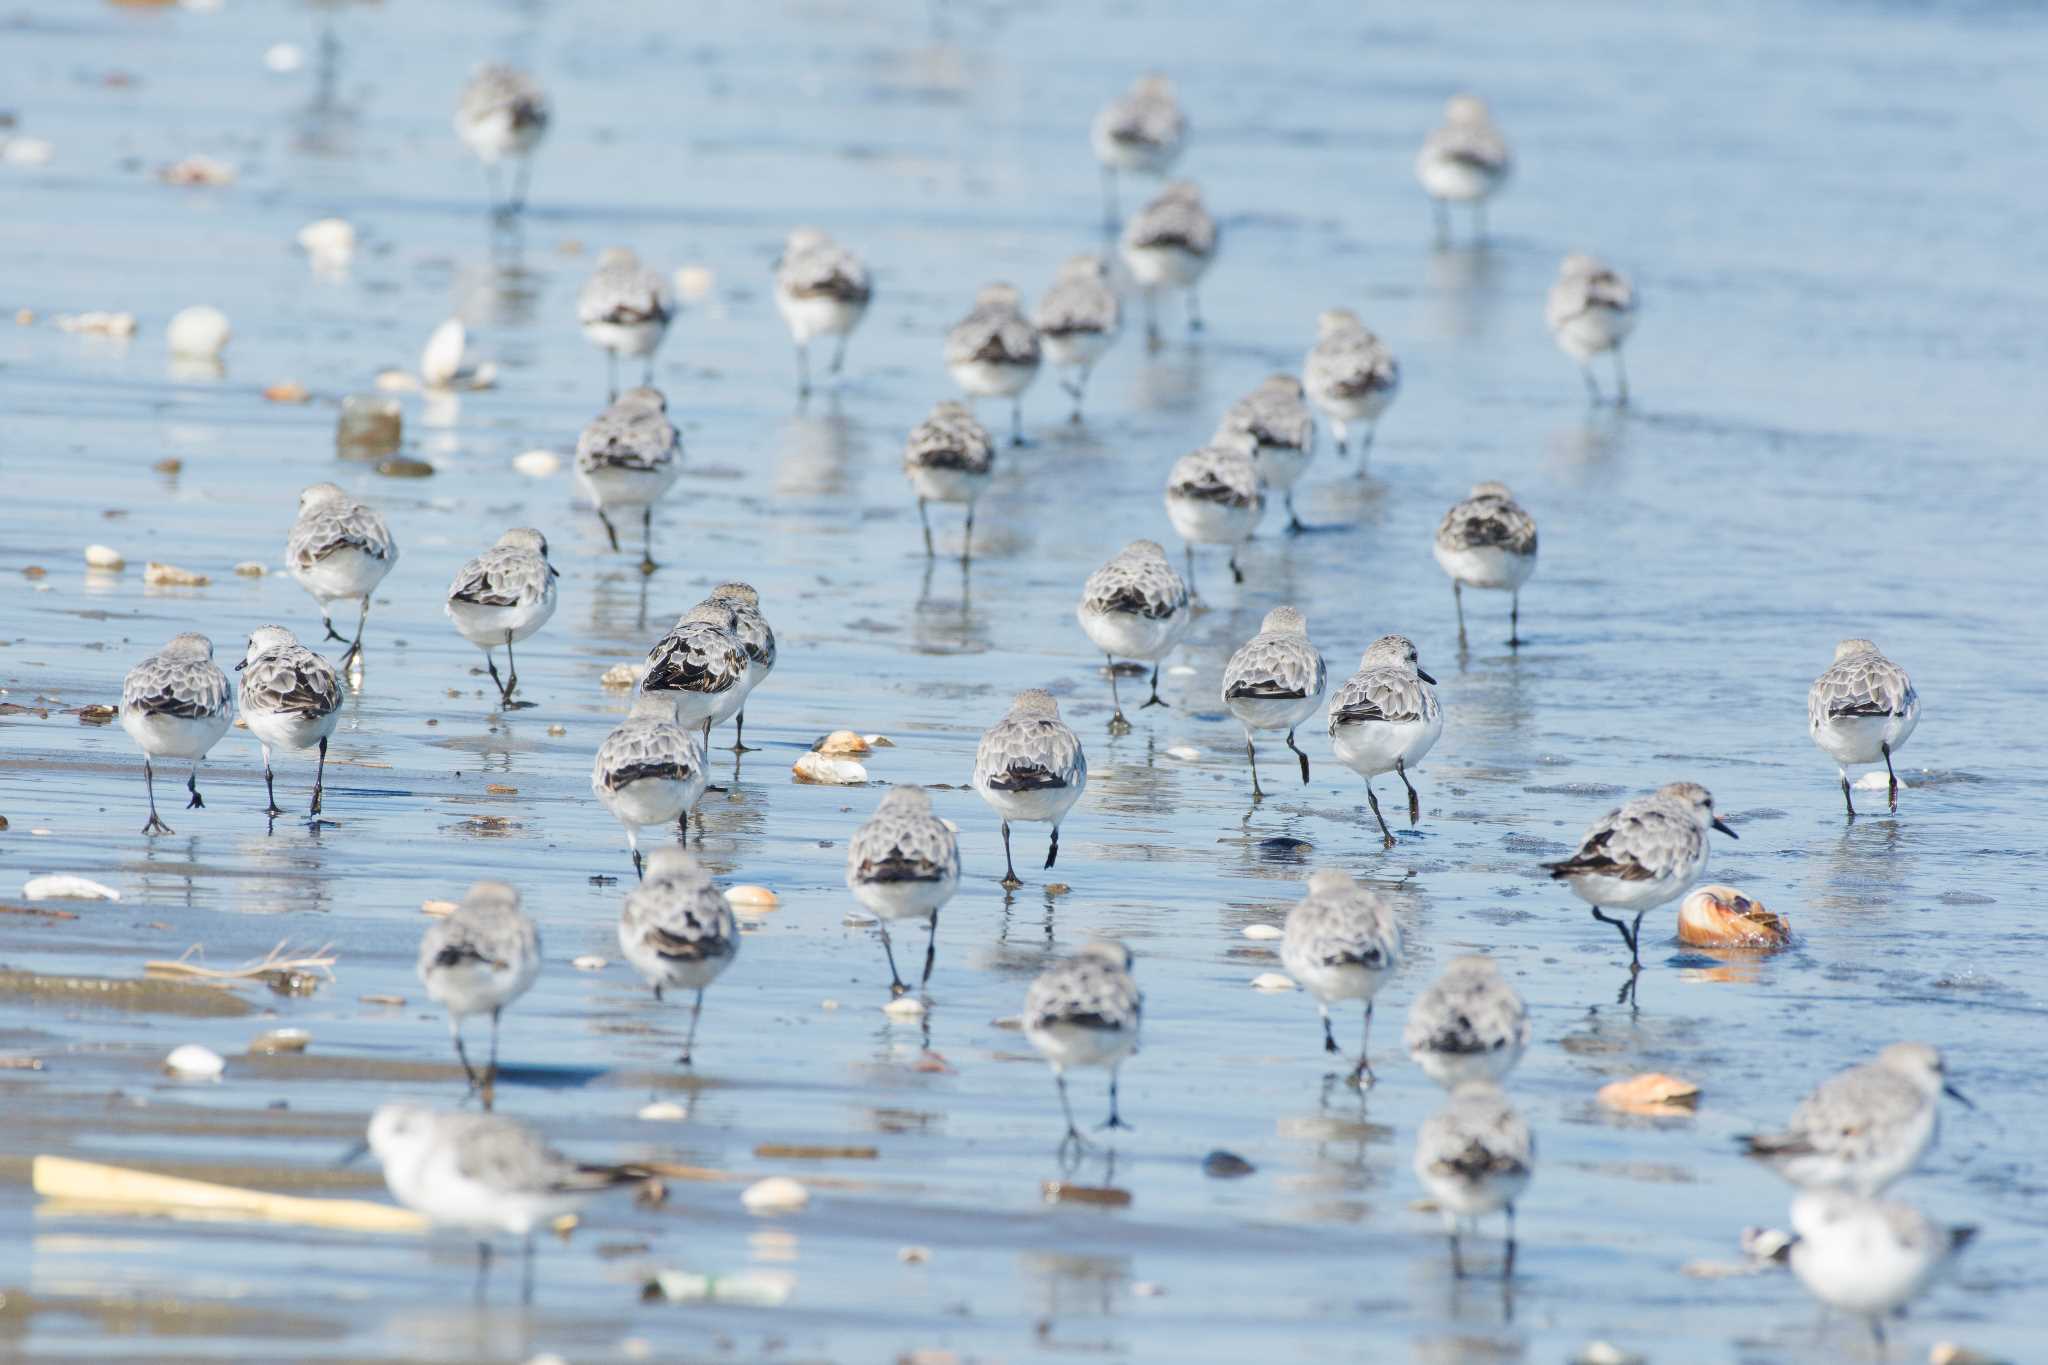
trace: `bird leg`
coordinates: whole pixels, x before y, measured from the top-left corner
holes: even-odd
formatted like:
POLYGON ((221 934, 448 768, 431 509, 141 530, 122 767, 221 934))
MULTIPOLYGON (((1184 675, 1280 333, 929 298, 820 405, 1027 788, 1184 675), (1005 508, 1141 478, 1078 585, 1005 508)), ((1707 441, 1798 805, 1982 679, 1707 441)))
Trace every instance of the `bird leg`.
POLYGON ((1287 747, 1295 753, 1299 760, 1303 783, 1307 785, 1310 779, 1310 767, 1308 755, 1295 744, 1295 731, 1291 728, 1287 734, 1286 741, 1287 747))
POLYGON ((1435 228, 1435 244, 1440 248, 1449 245, 1451 228, 1450 215, 1447 202, 1440 198, 1433 198, 1432 203, 1435 228))
POLYGON ((618 381, 617 376, 618 356, 616 351, 608 348, 607 353, 608 377, 608 402, 616 402, 618 394, 618 381))
POLYGON ((734 745, 730 746, 731 751, 737 754, 757 751, 752 747, 743 744, 744 716, 743 707, 736 715, 735 720, 736 728, 734 745))
POLYGON ((1162 347, 1162 340, 1158 325, 1155 299, 1153 291, 1147 289, 1142 291, 1144 306, 1147 344, 1148 350, 1156 352, 1162 347))
POLYGON ((1631 971, 1632 975, 1640 969, 1637 932, 1643 912, 1639 912, 1635 922, 1636 928, 1632 928, 1620 920, 1601 913, 1598 907, 1593 907, 1592 914, 1596 920, 1613 925, 1621 935, 1631 952, 1631 971))
POLYGON ((1299 534, 1307 530, 1306 525, 1300 521, 1293 502, 1292 488, 1288 488, 1283 495, 1283 500, 1288 516, 1288 522, 1285 529, 1290 534, 1299 534))
POLYGON ((1108 724, 1109 733, 1113 735, 1130 734, 1132 727, 1122 712, 1118 693, 1115 661, 1113 656, 1106 655, 1109 677, 1111 683, 1114 713, 1108 724))
POLYGON ((1518 648, 1526 642, 1519 636, 1519 589, 1511 591, 1511 631, 1510 638, 1507 643, 1511 649, 1518 648))
POLYGON ((525 1239, 523 1259, 521 1300, 523 1304, 530 1305, 534 1298, 535 1232, 529 1231, 525 1239))
POLYGON ((322 612, 325 631, 324 640, 333 641, 344 641, 348 639, 336 630, 326 609, 323 604, 322 612))
POLYGON ((1588 393, 1589 402, 1596 406, 1602 403, 1603 398, 1592 371, 1590 360, 1582 366, 1582 374, 1588 393))
POLYGON ((1618 344, 1614 349, 1614 355, 1617 384, 1617 396, 1615 402, 1616 407, 1627 407, 1629 399, 1627 378, 1623 361, 1621 348, 1618 344))
POLYGON ((1158 694, 1158 683, 1161 665, 1156 661, 1151 680, 1151 694, 1147 701, 1141 704, 1140 710, 1153 706, 1169 707, 1158 694))
MULTIPOLYGON (((347 674, 354 662, 360 659, 362 652, 362 641, 370 603, 369 595, 365 594, 360 600, 358 627, 354 638, 340 660, 340 670, 347 674)), ((332 634, 332 638, 338 639, 342 638, 337 634, 332 634)))
POLYGON ((696 992, 692 1007, 690 1023, 686 1035, 685 1047, 679 1059, 679 1063, 684 1066, 691 1066, 695 1032, 700 1018, 704 992, 701 986, 696 992))
POLYGON ((197 759, 193 761, 187 785, 190 796, 186 809, 199 808, 204 808, 204 802, 196 786, 197 759))
POLYGON ((1043 865, 1043 869, 1050 869, 1054 867, 1057 857, 1059 844, 1058 839, 1058 826, 1054 825, 1051 832, 1047 857, 1043 865))
POLYGON ((650 575, 656 571, 659 566, 651 557, 651 504, 643 508, 643 556, 640 567, 643 575, 650 575))
POLYGON ((644 859, 636 844, 629 849, 630 855, 636 874, 636 879, 644 881, 644 859))
POLYGON ((1407 789, 1409 801, 1409 812, 1411 829, 1419 822, 1419 794, 1405 774, 1405 760, 1397 758, 1395 770, 1407 789))
POLYGON ((936 926, 938 915, 934 910, 929 925, 927 954, 920 984, 921 993, 927 986, 935 963, 936 926))
POLYGON ((460 1018, 451 1014, 450 1021, 450 1029, 456 1051, 472 1090, 480 1088, 481 1083, 480 1078, 467 1057, 461 1033, 460 1018))
POLYGON ((273 817, 287 813, 276 804, 274 789, 274 774, 271 763, 269 744, 262 745, 268 804, 265 815, 273 817))
POLYGON ((1247 731, 1246 743, 1248 762, 1251 769, 1253 788, 1253 795, 1255 803, 1263 799, 1264 794, 1259 783, 1256 764, 1255 747, 1249 731, 1247 731))
POLYGON ((877 926, 891 973, 890 993, 892 998, 903 995, 909 989, 901 979, 893 958, 893 950, 885 922, 878 919, 877 926))
POLYGON ((1324 1035, 1324 1051, 1329 1054, 1339 1054, 1341 1050, 1335 1040, 1327 1005, 1322 1005, 1319 1009, 1324 1035))
POLYGON ((1194 568, 1195 560, 1192 541, 1185 543, 1186 576, 1191 598, 1199 596, 1196 585, 1194 568))
POLYGON ((1071 1142, 1085 1146, 1087 1141, 1080 1132, 1074 1120, 1063 1072, 1055 1072, 1056 1082, 1067 1126, 1066 1136, 1062 1143, 1071 1142))
POLYGON ((607 533, 611 549, 614 553, 619 551, 620 546, 616 529, 604 509, 600 506, 596 510, 598 516, 607 533))
POLYGON ((1098 1127, 1102 1129, 1119 1129, 1130 1130, 1133 1126, 1121 1120, 1118 1110, 1118 1071, 1112 1067, 1109 1088, 1110 1112, 1106 1121, 1098 1127))
POLYGON ((1856 817, 1856 812, 1853 804, 1852 787, 1846 775, 1846 770, 1842 770, 1840 780, 1847 810, 1848 819, 1853 822, 1856 817))
POLYGON ((1462 1279, 1465 1275, 1461 1254, 1459 1234, 1455 1227, 1449 1233, 1452 1268, 1454 1279, 1462 1279))
POLYGON ((841 333, 838 338, 833 357, 828 372, 835 376, 842 373, 848 339, 848 335, 841 333))
MULTIPOLYGON (((966 512, 961 559, 963 567, 971 562, 971 549, 975 515, 974 503, 970 501, 966 512)), ((929 540, 928 542, 928 558, 929 556, 929 540)))
POLYGON ((1021 393, 1013 397, 1012 403, 1013 409, 1013 415, 1011 443, 1013 447, 1023 447, 1026 443, 1022 430, 1021 407, 1021 393))
POLYGON ((936 557, 927 508, 927 500, 919 496, 917 503, 921 521, 925 546, 928 560, 936 557))
POLYGON ((1517 1241, 1515 1229, 1515 1214, 1514 1205, 1510 1202, 1505 1207, 1507 1229, 1502 1274, 1503 1280, 1512 1278, 1517 1250, 1517 1241))
POLYGON ((1383 832, 1385 847, 1390 849, 1395 846, 1396 840, 1386 822, 1378 804, 1376 796, 1368 779, 1367 784, 1368 798, 1371 809, 1383 832))
POLYGON ((490 1050, 485 1075, 485 1087, 494 1086, 498 1073, 498 1054, 501 1007, 493 1008, 491 1015, 491 1035, 490 1050))
POLYGON ((1373 1015, 1373 1003, 1368 999, 1364 1011, 1364 1024, 1361 1040, 1361 1052, 1358 1061, 1349 1078, 1350 1086, 1362 1088, 1367 1084, 1376 1084, 1376 1077, 1369 1065, 1368 1056, 1369 1033, 1373 1015))
POLYGON ((1200 312, 1197 293, 1194 287, 1190 286, 1187 290, 1188 325, 1190 333, 1198 333, 1204 329, 1204 324, 1200 312))
POLYGON ((1897 799, 1898 783, 1892 763, 1889 742, 1882 742, 1881 747, 1886 763, 1888 778, 1888 797, 1890 811, 1895 814, 1897 809, 1897 799))
POLYGON ((513 705, 511 698, 517 686, 516 660, 513 649, 512 633, 508 630, 506 634, 505 646, 508 654, 508 678, 502 699, 508 708, 513 705))
POLYGON ((512 197, 507 207, 509 214, 515 216, 523 212, 525 206, 531 166, 531 156, 520 156, 515 174, 512 197))
POLYGON ((500 692, 502 702, 509 696, 503 680, 495 666, 494 654, 488 647, 486 650, 487 668, 490 676, 500 692))
POLYGON ((1235 584, 1242 584, 1244 580, 1244 575, 1237 561, 1235 545, 1229 551, 1228 564, 1235 584))
POLYGON ((1009 888, 1021 887, 1023 883, 1016 875, 1011 850, 1009 821, 1005 820, 1000 823, 1005 852, 1006 864, 1006 875, 1001 884, 1009 888))
MULTIPOLYGON (((328 750, 328 739, 323 736, 318 745, 319 756, 316 771, 316 779, 309 810, 309 817, 316 817, 322 813, 322 796, 324 784, 324 767, 328 750)), ((266 778, 268 783, 269 771, 266 762, 266 778)), ((271 804, 275 805, 273 793, 271 804)))
POLYGON ((149 819, 142 831, 145 835, 162 834, 171 835, 174 831, 160 819, 154 802, 153 785, 153 766, 149 757, 145 756, 145 776, 149 802, 149 819))

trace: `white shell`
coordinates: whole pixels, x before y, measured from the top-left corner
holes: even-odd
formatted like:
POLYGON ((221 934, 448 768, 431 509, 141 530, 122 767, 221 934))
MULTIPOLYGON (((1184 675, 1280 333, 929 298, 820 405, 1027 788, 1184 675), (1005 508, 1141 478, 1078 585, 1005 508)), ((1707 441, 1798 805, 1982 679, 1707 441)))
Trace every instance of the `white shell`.
POLYGON ((1184 761, 1194 761, 1200 758, 1200 751, 1191 746, 1182 745, 1170 747, 1165 751, 1168 756, 1184 761))
POLYGON ((447 387, 460 371, 466 347, 466 329, 459 318, 450 318, 438 326, 422 351, 419 364, 421 381, 430 388, 447 387))
POLYGON ((608 959, 594 954, 585 954, 572 959, 571 964, 575 969, 582 971, 596 971, 603 970, 608 964, 608 959))
POLYGON ((151 586, 205 586, 211 582, 208 576, 170 564, 152 561, 146 565, 144 581, 151 586))
POLYGON ((907 995, 893 1000, 881 1007, 884 1013, 896 1018, 914 1019, 926 1014, 926 1007, 919 1001, 907 995))
POLYGON ((85 562, 89 567, 106 570, 117 571, 125 567, 125 560, 118 550, 100 544, 87 545, 84 554, 85 562))
POLYGON ((281 42, 273 45, 265 51, 263 60, 266 67, 274 73, 287 74, 297 71, 304 65, 304 54, 302 49, 293 43, 281 42))
POLYGON ((758 1214, 791 1211, 803 1208, 810 1198, 808 1189, 797 1181, 784 1177, 769 1177, 754 1184, 741 1194, 742 1205, 749 1211, 758 1214))
POLYGON ((1288 976, 1278 973, 1263 973, 1252 980, 1251 985, 1254 989, 1272 992, 1291 991, 1297 988, 1295 982, 1288 976))
POLYGON ((169 348, 173 355, 187 358, 214 359, 223 351, 232 333, 228 318, 219 310, 210 306, 198 305, 181 310, 170 321, 166 332, 169 348))
POLYGON ((1254 940, 1275 940, 1284 937, 1284 931, 1280 927, 1262 923, 1255 923, 1244 927, 1241 932, 1243 937, 1254 940))
POLYGON ((308 224, 299 231, 296 238, 298 245, 319 263, 337 265, 347 262, 353 255, 356 243, 356 233, 352 224, 342 218, 326 218, 308 224))
POLYGON ((807 752, 799 757, 793 766, 794 779, 801 783, 836 785, 860 785, 868 780, 867 770, 861 763, 852 760, 830 758, 818 753, 807 752))
POLYGON ((676 293, 681 299, 693 301, 702 299, 710 293, 715 286, 715 275, 707 266, 693 265, 678 268, 674 273, 674 282, 676 293))
POLYGON ((51 899, 121 900, 119 892, 100 883, 71 874, 52 874, 30 878, 23 886, 23 898, 32 901, 51 899))
POLYGON ((727 888, 725 893, 728 901, 737 911, 763 912, 774 909, 779 905, 779 896, 769 888, 753 884, 741 884, 727 888))
POLYGON ((225 1070, 225 1061, 219 1054, 201 1045, 185 1044, 172 1051, 164 1062, 166 1069, 182 1077, 193 1079, 218 1079, 225 1070))
POLYGON ((512 463, 516 472, 532 478, 545 478, 558 473, 562 465, 562 459, 554 452, 543 449, 534 449, 526 451, 515 457, 512 463))
POLYGON ((639 1119, 647 1121, 680 1121, 687 1118, 689 1112, 683 1106, 669 1101, 655 1101, 643 1106, 636 1114, 639 1119))
POLYGON ((125 338, 134 336, 139 328, 134 314, 123 312, 89 311, 84 313, 59 315, 54 319, 54 324, 60 331, 125 338))

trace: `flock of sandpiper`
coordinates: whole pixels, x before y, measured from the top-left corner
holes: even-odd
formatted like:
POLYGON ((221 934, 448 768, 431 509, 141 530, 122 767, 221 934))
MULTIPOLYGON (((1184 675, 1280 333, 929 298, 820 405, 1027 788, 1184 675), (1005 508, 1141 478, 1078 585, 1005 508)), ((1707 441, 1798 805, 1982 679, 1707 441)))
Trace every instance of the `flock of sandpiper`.
MULTIPOLYGON (((741 940, 730 903, 686 847, 713 727, 733 718, 741 751, 746 700, 777 665, 776 640, 753 587, 735 581, 718 587, 652 646, 631 712, 596 753, 592 791, 623 826, 640 884, 627 896, 618 931, 623 953, 653 989, 695 994, 683 1062, 689 1064, 705 990, 733 960, 741 940), (684 848, 666 843, 642 860, 640 830, 674 823, 684 848)), ((1348 309, 1325 311, 1299 375, 1276 374, 1227 410, 1209 444, 1173 463, 1163 494, 1170 523, 1185 543, 1185 577, 1155 541, 1135 541, 1085 579, 1078 624, 1110 664, 1114 735, 1132 729, 1116 688, 1117 660, 1153 665, 1149 706, 1159 705, 1158 670, 1193 624, 1195 547, 1224 547, 1231 567, 1277 492, 1296 531, 1293 489, 1314 456, 1319 416, 1362 459, 1401 382, 1395 354, 1348 309)), ((348 641, 337 666, 276 625, 249 634, 237 696, 204 635, 181 634, 126 675, 120 720, 144 753, 150 834, 169 833, 154 804, 154 762, 190 760, 188 807, 198 807, 197 766, 239 713, 262 747, 270 816, 277 816, 272 750, 319 753, 308 816, 320 816, 326 747, 360 654, 371 598, 398 561, 398 545, 380 512, 325 482, 305 489, 287 542, 288 569, 319 605, 328 639, 348 641), (333 607, 359 604, 353 638, 335 631, 333 607)), ((1799 1186, 1789 1261, 1822 1300, 1878 1321, 1917 1292, 1966 1235, 1878 1198, 1932 1143, 1945 1078, 1934 1048, 1901 1043, 1816 1090, 1782 1133, 1749 1138, 1750 1150, 1799 1186)), ((1023 394, 1050 361, 1080 420, 1088 376, 1122 328, 1119 264, 1144 305, 1148 341, 1159 344, 1158 296, 1182 292, 1191 329, 1201 327, 1196 288, 1218 251, 1217 225, 1192 182, 1174 181, 1122 226, 1117 263, 1092 253, 1071 258, 1029 315, 1015 287, 990 283, 944 339, 944 368, 968 399, 1009 399, 1012 442, 1024 442, 1023 394)), ((1460 957, 1413 1003, 1403 1045, 1451 1099, 1418 1133, 1415 1168, 1445 1214, 1460 1274, 1459 1228, 1483 1213, 1507 1213, 1503 1276, 1514 1269, 1513 1206, 1534 1171, 1534 1137, 1499 1087, 1531 1039, 1527 1009, 1490 958, 1460 957)), ((1433 680, 1407 637, 1382 636, 1334 690, 1301 611, 1282 605, 1228 660, 1220 699, 1244 730, 1253 801, 1261 799, 1256 737, 1279 733, 1309 779, 1295 730, 1322 712, 1332 753, 1361 778, 1386 847, 1396 843, 1371 779, 1393 772, 1406 788, 1410 825, 1421 817, 1413 775, 1444 729, 1433 680)), ((578 439, 574 472, 618 550, 618 522, 640 518, 643 571, 654 572, 652 509, 678 477, 682 448, 652 366, 675 309, 663 277, 623 248, 606 252, 577 299, 581 328, 609 357, 612 399, 578 439), (643 386, 617 391, 619 358, 644 361, 643 386)), ((442 1222, 521 1234, 631 1170, 569 1163, 507 1118, 389 1105, 368 1128, 395 1197, 442 1222)), ((1733 837, 1703 787, 1678 781, 1608 812, 1550 872, 1619 931, 1629 950, 1631 1001, 1643 916, 1699 882, 1714 829, 1733 837)), ((511 886, 484 881, 424 936, 418 973, 447 1011, 463 1068, 488 1096, 501 1012, 531 986, 541 963, 537 931, 511 886), (476 1014, 492 1019, 491 1062, 472 1067, 460 1026, 476 1014)), ((878 920, 895 993, 905 993, 887 926, 907 921, 929 929, 921 987, 933 972, 938 915, 962 879, 958 835, 919 787, 894 788, 848 843, 847 887, 878 920)), ((1326 1050, 1338 1053, 1329 1008, 1357 1000, 1369 1031, 1375 992, 1403 961, 1401 928, 1388 902, 1344 872, 1318 870, 1286 920, 1281 955, 1290 975, 1320 1003, 1326 1050)), ((1044 972, 1029 989, 1023 1027, 1056 1075, 1070 1143, 1084 1142, 1067 1101, 1068 1069, 1106 1068, 1114 1129, 1118 1067, 1138 1046, 1142 1001, 1123 945, 1098 941, 1044 972)), ((1000 819, 1010 887, 1012 824, 1049 825, 1048 869, 1056 862, 1060 824, 1088 785, 1085 749, 1048 692, 1027 689, 980 741, 971 783, 1000 819)), ((504 708, 522 707, 514 649, 555 612, 557 574, 540 531, 514 527, 461 568, 445 595, 447 617, 481 651, 504 708)), ((1891 761, 1919 718, 1911 681, 1868 640, 1845 640, 1809 694, 1810 737, 1839 764, 1850 819, 1856 815, 1848 768, 1891 761)), ((1520 645, 1519 593, 1537 564, 1536 522, 1500 483, 1482 483, 1444 515, 1432 549, 1454 587, 1462 646, 1464 588, 1510 593, 1510 646, 1520 645)), ((796 346, 800 391, 811 387, 810 343, 831 337, 833 375, 873 296, 865 263, 819 230, 793 231, 776 270, 775 301, 796 346)), ((974 504, 992 480, 998 444, 966 403, 943 401, 910 432, 903 461, 932 556, 931 502, 965 506, 962 558, 972 555, 974 504)), ((1551 332, 1601 402, 1591 360, 1612 355, 1616 404, 1628 401, 1620 350, 1637 317, 1630 281, 1588 255, 1566 258, 1544 309, 1551 332)), ((1460 94, 1421 148, 1415 168, 1447 238, 1451 204, 1468 205, 1482 234, 1486 201, 1510 174, 1511 152, 1483 102, 1460 94)), ((463 91, 456 128, 490 173, 515 172, 501 217, 523 206, 532 154, 550 124, 546 95, 525 73, 490 66, 463 91)), ((1091 129, 1112 219, 1120 174, 1166 175, 1183 149, 1188 126, 1170 81, 1149 75, 1102 111, 1091 129)), ((1372 1079, 1364 1038, 1349 1081, 1372 1079)))

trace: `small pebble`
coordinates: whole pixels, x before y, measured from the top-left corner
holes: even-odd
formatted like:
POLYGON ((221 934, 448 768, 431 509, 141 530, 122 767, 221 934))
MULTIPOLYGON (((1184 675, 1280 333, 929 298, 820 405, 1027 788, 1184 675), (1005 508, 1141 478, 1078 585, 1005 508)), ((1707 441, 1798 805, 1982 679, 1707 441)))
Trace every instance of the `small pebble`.
POLYGON ((715 287, 715 275, 708 267, 696 265, 678 268, 674 274, 674 282, 677 295, 685 301, 698 301, 709 295, 715 287))
POLYGON ((932 1256, 929 1248, 921 1246, 906 1246, 899 1249, 898 1256, 899 1261, 905 1264, 927 1264, 932 1256))
POLYGON ((250 1044, 249 1051, 253 1054, 289 1054, 304 1053, 311 1040, 311 1033, 301 1028, 282 1028, 268 1031, 257 1036, 250 1044))
POLYGON ((152 471, 171 476, 175 476, 183 470, 183 461, 175 457, 167 457, 154 462, 151 467, 152 471))
POLYGON ((353 255, 356 243, 356 234, 352 224, 342 218, 327 218, 310 223, 299 230, 296 239, 299 245, 317 264, 338 265, 346 263, 353 255))
POLYGON ((311 396, 309 390, 301 383, 291 380, 275 382, 265 388, 262 395, 267 401, 283 404, 302 404, 308 402, 311 396))
POLYGON ((212 306, 199 305, 183 309, 172 318, 167 329, 167 341, 172 354, 181 357, 203 359, 216 359, 224 349, 233 332, 225 314, 212 306))
POLYGON ((70 315, 58 315, 55 319, 55 327, 64 332, 106 336, 125 339, 136 335, 139 324, 133 314, 123 312, 97 311, 70 315))
POLYGON ((1219 1149, 1207 1153, 1202 1164, 1203 1173, 1211 1178, 1226 1179, 1240 1178, 1253 1174, 1256 1168, 1245 1159, 1227 1150, 1219 1149))
POLYGON ((237 563, 233 568, 233 572, 238 576, 249 577, 262 577, 266 575, 267 569, 263 563, 256 561, 245 561, 237 563))
POLYGON ((377 473, 388 477, 407 478, 419 478, 431 476, 435 472, 432 464, 412 457, 392 455, 380 460, 375 467, 377 473))
POLYGON ((559 724, 550 724, 547 729, 547 734, 552 737, 560 737, 565 735, 566 731, 565 727, 559 724))
POLYGON ((209 585, 209 576, 166 563, 150 562, 146 565, 144 579, 145 583, 152 586, 169 586, 192 587, 209 585))
POLYGON ((161 168, 158 173, 159 179, 168 184, 186 186, 216 186, 230 184, 236 179, 237 171, 233 165, 204 155, 194 155, 161 168))

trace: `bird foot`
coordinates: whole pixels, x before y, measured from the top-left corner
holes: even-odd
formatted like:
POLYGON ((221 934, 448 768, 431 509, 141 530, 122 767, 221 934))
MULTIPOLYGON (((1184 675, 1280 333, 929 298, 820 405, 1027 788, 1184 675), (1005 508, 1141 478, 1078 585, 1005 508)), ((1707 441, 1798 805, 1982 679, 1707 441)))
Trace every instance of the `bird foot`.
POLYGON ((1013 890, 1021 888, 1024 884, 1022 881, 1014 876, 1007 876, 998 883, 1006 888, 1013 890))
POLYGON ((1120 710, 1108 722, 1108 732, 1114 736, 1129 735, 1132 731, 1133 727, 1120 710))
POLYGON ((142 832, 146 835, 169 835, 175 832, 157 816, 152 815, 149 821, 143 828, 142 832))
POLYGON ((285 810, 277 806, 273 801, 264 812, 268 816, 274 818, 288 813, 285 810))

